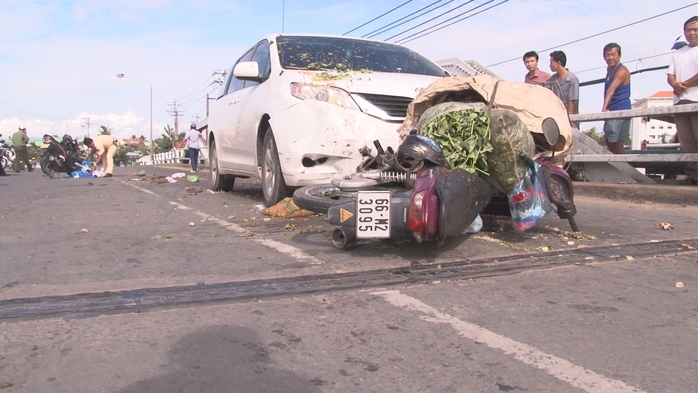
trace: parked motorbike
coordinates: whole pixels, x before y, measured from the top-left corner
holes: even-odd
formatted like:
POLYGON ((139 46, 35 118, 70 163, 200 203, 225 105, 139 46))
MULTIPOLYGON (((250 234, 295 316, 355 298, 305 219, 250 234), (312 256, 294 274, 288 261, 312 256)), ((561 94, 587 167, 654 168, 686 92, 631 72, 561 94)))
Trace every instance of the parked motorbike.
POLYGON ((46 134, 43 138, 44 144, 40 150, 41 159, 40 160, 40 166, 43 172, 52 179, 56 173, 64 172, 69 174, 78 168, 79 148, 78 143, 68 134, 64 135, 60 142, 51 135, 46 134))
POLYGON ((15 157, 15 153, 13 147, 8 145, 0 134, 0 166, 4 169, 12 166, 14 162, 15 157))
MULTIPOLYGON (((293 200, 299 207, 321 213, 327 213, 330 224, 340 226, 331 233, 334 246, 344 249, 351 249, 360 239, 379 238, 389 238, 398 233, 408 233, 418 242, 435 240, 442 245, 447 238, 464 232, 480 213, 511 216, 509 199, 525 196, 500 193, 493 195, 491 185, 478 176, 462 170, 450 170, 438 145, 432 140, 420 135, 409 135, 399 147, 396 155, 390 147, 385 152, 377 141, 373 142, 378 153, 374 156, 366 149, 361 153, 365 158, 355 173, 344 179, 333 179, 331 184, 302 187, 294 193, 293 200)), ((559 217, 568 219, 574 232, 578 230, 574 218, 576 211, 571 180, 565 171, 551 163, 551 158, 539 158, 534 160, 522 153, 518 158, 532 167, 532 173, 544 182, 544 197, 555 209, 559 217)), ((556 145, 560 130, 553 119, 546 119, 542 126, 547 143, 551 146, 556 145)), ((530 196, 530 190, 524 189, 522 193, 529 192, 525 197, 530 196)))

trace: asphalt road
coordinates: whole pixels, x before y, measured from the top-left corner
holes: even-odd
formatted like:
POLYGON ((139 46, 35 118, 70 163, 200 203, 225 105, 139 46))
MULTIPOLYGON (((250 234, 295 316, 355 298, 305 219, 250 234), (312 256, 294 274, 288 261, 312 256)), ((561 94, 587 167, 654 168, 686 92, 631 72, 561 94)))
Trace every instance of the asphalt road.
POLYGON ((442 247, 399 240, 366 242, 347 252, 333 247, 325 217, 273 218, 261 214, 261 190, 255 182, 239 180, 233 193, 205 192, 208 173, 201 171, 202 183, 164 183, 156 177, 174 174, 183 168, 146 168, 147 177, 136 177, 133 168, 118 168, 111 179, 49 179, 36 172, 0 177, 0 332, 0 390, 10 392, 140 392, 144 391, 279 392, 578 392, 698 392, 698 291, 698 210, 697 206, 611 200, 586 196, 577 196, 579 235, 571 236, 567 223, 551 215, 530 233, 516 234, 503 219, 486 217, 482 233, 460 236, 442 247))

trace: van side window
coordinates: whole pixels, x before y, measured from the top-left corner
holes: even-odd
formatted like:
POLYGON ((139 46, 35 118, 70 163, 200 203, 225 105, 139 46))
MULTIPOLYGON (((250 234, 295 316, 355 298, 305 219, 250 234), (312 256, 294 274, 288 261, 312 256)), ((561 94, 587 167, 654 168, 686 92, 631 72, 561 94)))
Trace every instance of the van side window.
MULTIPOLYGON (((259 73, 264 81, 269 76, 271 69, 270 59, 269 44, 267 40, 263 40, 256 46, 252 60, 258 63, 259 73)), ((259 82, 253 81, 245 81, 244 88, 260 84, 259 82)))
POLYGON ((241 62, 250 61, 252 58, 254 52, 254 48, 252 48, 241 57, 235 64, 231 70, 230 75, 230 79, 225 93, 226 95, 241 89, 244 87, 244 81, 238 79, 234 77, 232 72, 237 64, 241 62))

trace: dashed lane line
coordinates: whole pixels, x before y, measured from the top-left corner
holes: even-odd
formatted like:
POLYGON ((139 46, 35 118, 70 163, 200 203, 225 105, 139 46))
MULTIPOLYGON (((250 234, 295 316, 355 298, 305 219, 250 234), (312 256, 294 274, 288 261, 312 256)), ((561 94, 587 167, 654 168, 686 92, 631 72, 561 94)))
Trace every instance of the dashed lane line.
POLYGON ((505 353, 526 364, 542 370, 558 379, 587 392, 640 393, 644 391, 628 385, 621 381, 611 379, 531 346, 498 334, 477 325, 463 321, 448 314, 443 313, 420 301, 396 290, 373 292, 374 295, 379 296, 395 306, 422 313, 421 319, 430 322, 450 325, 457 331, 459 335, 492 348, 501 350, 505 353))
MULTIPOLYGON (((179 203, 170 201, 169 203, 181 210, 190 210, 196 215, 209 221, 212 221, 227 230, 231 230, 241 234, 249 234, 246 239, 256 243, 275 250, 283 254, 285 254, 301 262, 316 265, 324 264, 325 262, 315 257, 310 255, 295 247, 270 239, 258 236, 254 234, 250 234, 249 231, 240 226, 212 216, 179 203)), ((132 187, 145 193, 159 197, 159 195, 151 191, 135 185, 131 184, 132 187)))

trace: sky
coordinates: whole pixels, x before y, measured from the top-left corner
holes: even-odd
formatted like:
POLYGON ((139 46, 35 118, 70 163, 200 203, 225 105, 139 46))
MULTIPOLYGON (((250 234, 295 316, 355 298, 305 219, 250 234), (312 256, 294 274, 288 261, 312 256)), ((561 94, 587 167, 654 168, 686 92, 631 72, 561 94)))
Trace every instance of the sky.
MULTIPOLYGON (((179 114, 179 131, 185 131, 190 123, 206 116, 206 94, 216 90, 216 73, 230 68, 239 56, 263 36, 272 33, 316 33, 359 37, 376 34, 372 39, 400 43, 433 60, 454 58, 477 61, 505 80, 523 80, 526 70, 520 57, 529 50, 540 51, 540 68, 548 72, 549 52, 562 49, 568 57, 567 66, 582 82, 604 78, 606 71, 601 48, 611 41, 621 45, 623 63, 632 71, 669 64, 672 44, 682 33, 683 21, 698 14, 698 1, 683 0, 473 0, 337 0, 25 0, 0 0, 0 133, 7 137, 23 125, 31 138, 38 139, 46 133, 79 137, 96 135, 101 125, 109 128, 116 137, 144 136, 150 140, 150 100, 152 87, 152 130, 154 138, 161 137, 166 126, 174 127, 175 109, 179 114), (415 33, 480 5, 478 9, 451 20, 463 20, 425 35, 415 33), (383 33, 380 28, 429 6, 424 15, 383 33)), ((665 70, 638 73, 631 77, 632 99, 639 99, 668 88, 665 70)), ((602 102, 603 84, 580 87, 580 113, 600 112, 602 102)))

